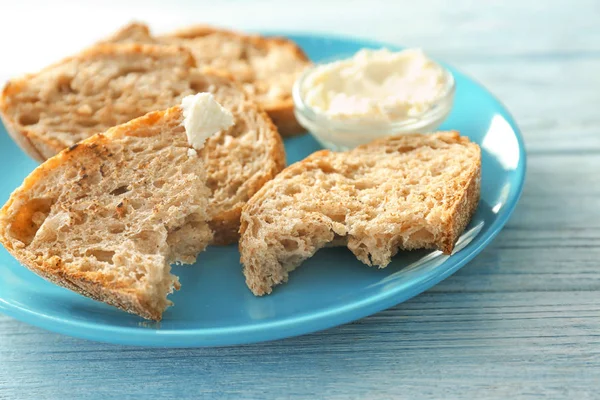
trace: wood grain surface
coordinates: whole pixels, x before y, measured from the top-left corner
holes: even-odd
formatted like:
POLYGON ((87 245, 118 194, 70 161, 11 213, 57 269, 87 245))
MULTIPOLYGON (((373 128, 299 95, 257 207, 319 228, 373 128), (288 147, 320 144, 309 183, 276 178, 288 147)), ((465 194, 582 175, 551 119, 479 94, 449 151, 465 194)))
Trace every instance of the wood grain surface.
POLYGON ((543 398, 591 399, 600 397, 600 97, 600 1, 441 1, 310 1, 278 2, 272 1, 176 2, 136 1, 126 3, 110 1, 99 4, 23 2, 2 5, 0 79, 37 68, 79 48, 132 18, 142 19, 163 30, 185 23, 201 21, 247 29, 280 29, 350 34, 418 47, 462 69, 492 90, 510 109, 524 132, 529 158, 526 188, 515 214, 496 240, 480 255, 453 276, 414 299, 360 321, 315 334, 268 343, 228 348, 167 350, 107 345, 56 335, 0 315, 0 399, 209 398, 320 398, 343 399, 437 398, 500 399, 543 398), (64 10, 80 13, 77 19, 64 10))

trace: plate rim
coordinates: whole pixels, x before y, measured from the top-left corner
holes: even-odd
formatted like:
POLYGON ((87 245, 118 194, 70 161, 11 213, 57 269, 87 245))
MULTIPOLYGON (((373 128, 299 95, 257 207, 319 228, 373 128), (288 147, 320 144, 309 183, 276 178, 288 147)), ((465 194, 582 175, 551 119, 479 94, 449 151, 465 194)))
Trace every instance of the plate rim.
MULTIPOLYGON (((491 92, 477 80, 452 65, 452 70, 470 81, 480 89, 486 92, 502 112, 502 116, 509 124, 517 140, 520 156, 515 172, 518 180, 516 187, 507 198, 505 204, 485 235, 477 235, 467 247, 454 256, 454 263, 440 274, 430 277, 422 276, 407 287, 400 285, 385 291, 354 302, 294 317, 252 325, 209 328, 197 328, 181 330, 173 329, 140 329, 140 327, 125 327, 74 320, 41 313, 9 302, 0 297, 0 310, 3 314, 34 326, 58 333, 74 337, 107 343, 126 345, 181 348, 188 347, 211 347, 237 345, 269 341, 317 332, 363 318, 401 303, 424 292, 460 269, 482 251, 498 234, 507 223, 514 211, 523 192, 527 167, 527 153, 522 133, 514 118, 506 106, 491 92)), ((351 41, 362 47, 376 46, 402 50, 402 46, 366 38, 315 32, 264 30, 262 34, 295 38, 326 40, 351 41)), ((442 265, 449 262, 449 258, 442 265)))

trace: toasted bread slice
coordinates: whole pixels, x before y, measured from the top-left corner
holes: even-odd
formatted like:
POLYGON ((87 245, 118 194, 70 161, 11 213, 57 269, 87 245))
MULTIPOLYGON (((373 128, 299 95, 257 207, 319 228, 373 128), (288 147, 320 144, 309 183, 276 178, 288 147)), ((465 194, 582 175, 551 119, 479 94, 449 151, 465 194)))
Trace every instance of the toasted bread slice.
POLYGON ((345 245, 364 263, 382 268, 388 265, 393 255, 400 249, 437 248, 450 255, 456 241, 470 220, 478 204, 480 188, 480 148, 455 132, 444 132, 430 135, 408 135, 385 138, 343 153, 320 151, 299 162, 288 167, 266 185, 247 203, 242 211, 240 249, 247 285, 256 296, 270 293, 273 286, 287 281, 289 272, 327 244, 345 245))
POLYGON ((0 100, 0 112, 8 131, 19 144, 27 142, 26 151, 38 161, 43 161, 81 140, 152 111, 166 109, 180 103, 182 98, 195 92, 191 87, 190 71, 194 70, 195 62, 190 53, 175 47, 129 45, 99 45, 48 67, 39 72, 9 81, 4 88, 0 100))
POLYGON ((289 136, 306 132, 296 121, 293 111, 292 87, 295 80, 310 63, 303 51, 291 40, 278 37, 263 37, 256 35, 248 35, 203 25, 193 26, 167 35, 153 36, 146 25, 139 23, 133 23, 124 27, 106 41, 111 42, 129 42, 177 45, 188 48, 192 53, 198 65, 208 66, 229 73, 238 81, 242 83, 247 92, 254 96, 272 119, 283 136, 289 136))
POLYGON ((205 183, 207 177, 204 159, 187 143, 180 106, 163 111, 151 113, 80 142, 49 159, 33 171, 13 193, 0 212, 0 240, 8 251, 29 269, 50 281, 87 296, 149 319, 160 320, 163 312, 170 303, 166 296, 179 286, 178 279, 170 273, 170 263, 193 263, 198 253, 204 249, 212 237, 207 210, 210 192, 205 183))
POLYGON ((261 186, 283 168, 285 156, 281 139, 269 118, 234 81, 225 76, 196 69, 194 60, 189 51, 178 47, 130 44, 99 45, 47 68, 38 73, 10 81, 6 86, 0 98, 0 114, 11 136, 34 158, 43 160, 89 136, 157 109, 165 109, 180 103, 183 97, 200 92, 212 92, 219 103, 232 111, 236 122, 233 127, 211 138, 201 153, 206 163, 209 187, 212 193, 209 209, 216 244, 227 244, 237 240, 241 207, 261 186))

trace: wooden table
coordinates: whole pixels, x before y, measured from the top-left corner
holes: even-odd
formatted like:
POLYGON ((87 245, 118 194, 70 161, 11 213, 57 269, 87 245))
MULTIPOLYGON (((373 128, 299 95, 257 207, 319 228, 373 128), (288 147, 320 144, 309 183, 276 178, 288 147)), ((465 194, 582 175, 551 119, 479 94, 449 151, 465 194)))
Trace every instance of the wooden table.
POLYGON ((513 112, 524 133, 529 157, 526 188, 515 214, 497 239, 479 256, 453 276, 417 298, 357 322, 312 335, 268 343, 228 348, 168 350, 115 346, 61 336, 0 316, 0 399, 85 398, 330 398, 384 399, 391 398, 598 398, 600 390, 600 3, 596 1, 445 1, 407 2, 299 1, 294 3, 229 1, 217 6, 189 0, 168 7, 166 2, 136 0, 118 8, 116 1, 93 5, 29 2, 2 5, 0 79, 37 68, 92 41, 133 17, 148 21, 161 30, 180 24, 204 21, 251 29, 286 29, 358 35, 421 48, 460 68, 490 88, 513 112), (80 18, 70 17, 66 10, 82 13, 80 18))

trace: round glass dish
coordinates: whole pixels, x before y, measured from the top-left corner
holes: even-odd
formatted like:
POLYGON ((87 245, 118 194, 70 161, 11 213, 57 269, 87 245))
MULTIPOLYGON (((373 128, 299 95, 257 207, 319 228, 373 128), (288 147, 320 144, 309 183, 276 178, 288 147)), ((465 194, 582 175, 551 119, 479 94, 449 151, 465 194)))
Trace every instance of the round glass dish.
POLYGON ((295 115, 299 123, 309 131, 322 146, 334 151, 342 151, 351 149, 381 137, 405 133, 425 133, 435 131, 446 118, 452 109, 455 90, 455 81, 451 72, 442 66, 445 76, 446 85, 437 101, 431 104, 429 108, 417 115, 391 121, 375 121, 362 118, 333 118, 311 107, 306 103, 303 86, 306 79, 315 69, 317 65, 306 70, 295 82, 292 91, 295 115))

